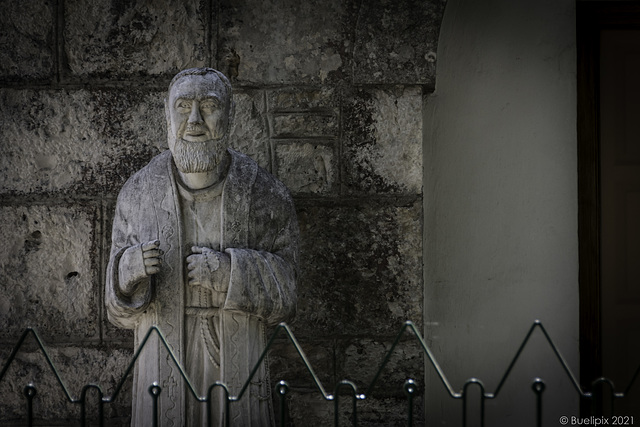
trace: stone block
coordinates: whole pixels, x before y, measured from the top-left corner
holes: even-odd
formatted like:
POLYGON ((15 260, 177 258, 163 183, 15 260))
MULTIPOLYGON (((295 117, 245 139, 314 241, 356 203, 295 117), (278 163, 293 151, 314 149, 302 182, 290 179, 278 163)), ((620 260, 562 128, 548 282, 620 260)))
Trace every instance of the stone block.
MULTIPOLYGON (((287 417, 284 425, 289 426, 329 426, 334 425, 334 402, 325 400, 319 391, 305 393, 293 392, 286 396, 285 412, 287 417)), ((276 415, 276 419, 280 423, 279 404, 279 396, 274 396, 274 407, 276 415)), ((352 425, 349 419, 340 418, 339 425, 352 425)))
POLYGON ((102 90, 91 91, 81 90, 32 90, 0 89, 0 133, 3 137, 0 147, 0 192, 7 194, 56 193, 70 195, 109 195, 114 197, 127 178, 167 146, 162 94, 134 89, 102 90))
POLYGON ((301 2, 296 0, 277 1, 249 0, 222 0, 220 10, 220 24, 218 38, 220 65, 221 70, 236 82, 245 84, 320 83, 342 79, 346 68, 347 54, 350 48, 349 39, 344 32, 344 21, 348 19, 350 11, 349 6, 350 2, 339 0, 301 2))
POLYGON ((208 14, 206 3, 196 0, 124 1, 101 0, 88 2, 81 0, 68 0, 64 2, 65 11, 64 46, 69 68, 72 74, 81 78, 96 77, 125 78, 131 75, 171 75, 182 69, 197 66, 204 66, 209 55, 206 38, 208 14))
POLYGON ((126 180, 146 164, 153 157, 168 148, 164 103, 165 91, 152 91, 133 89, 115 89, 111 90, 98 90, 90 92, 90 105, 93 110, 93 129, 97 129, 98 141, 104 148, 104 157, 86 165, 86 170, 82 182, 82 190, 88 192, 97 187, 103 194, 115 197, 126 180), (92 178, 95 184, 88 189, 92 178))
POLYGON ((297 333, 301 336, 328 337, 336 334, 364 336, 395 335, 404 321, 411 320, 420 325, 422 321, 422 201, 418 198, 404 206, 391 206, 380 203, 357 203, 340 206, 318 206, 298 203, 298 216, 301 232, 301 274, 298 287, 298 313, 296 323, 297 333))
MULTIPOLYGON (((408 425, 409 413, 409 405, 406 397, 399 397, 397 398, 369 398, 358 402, 358 426, 364 426, 371 427, 375 426, 396 427, 403 427, 408 425)), ((413 399, 413 425, 418 426, 425 426, 424 407, 424 399, 421 395, 413 399)), ((352 413, 351 408, 346 406, 343 410, 344 416, 352 413)))
MULTIPOLYGON (((336 401, 327 401, 318 393, 297 393, 293 392, 286 400, 287 422, 283 425, 292 426, 326 426, 335 425, 335 419, 336 401)), ((375 426, 396 427, 406 426, 408 422, 408 402, 406 398, 367 398, 363 400, 357 400, 356 407, 357 425, 369 427, 375 426)), ((338 425, 354 425, 354 417, 351 396, 340 396, 338 403, 338 425)), ((425 425, 423 398, 414 399, 413 418, 414 425, 425 425)), ((278 415, 279 402, 275 396, 274 406, 278 415)), ((279 415, 275 416, 279 420, 279 415)))
MULTIPOLYGON (((286 381, 291 390, 318 390, 316 382, 304 363, 294 346, 289 339, 277 339, 269 352, 271 382, 274 387, 280 381, 286 381)), ((319 382, 327 390, 331 390, 335 384, 335 375, 334 356, 335 342, 331 339, 322 339, 316 340, 301 338, 298 342, 319 382)), ((295 326, 291 326, 295 335, 295 326)))
POLYGON ((355 383, 361 392, 366 393, 373 385, 371 395, 378 397, 395 397, 402 398, 404 394, 404 384, 407 379, 413 379, 420 386, 424 377, 424 358, 422 348, 412 332, 406 331, 392 352, 391 347, 394 342, 367 338, 357 338, 340 340, 336 347, 336 375, 338 380, 347 379, 355 383), (383 368, 382 364, 391 350, 390 356, 383 368), (380 374, 374 384, 373 383, 379 370, 380 374))
POLYGON ((0 16, 0 80, 24 80, 53 79, 55 72, 54 22, 55 12, 54 8, 55 2, 49 2, 38 0, 3 0, 0 16))
POLYGON ((332 114, 289 113, 280 113, 271 116, 273 133, 274 138, 280 138, 295 137, 299 138, 310 137, 317 137, 324 138, 337 137, 339 128, 337 116, 332 114))
POLYGON ((337 98, 336 91, 332 88, 324 86, 319 88, 310 88, 290 87, 271 90, 267 92, 267 96, 269 111, 276 112, 307 111, 331 111, 336 109, 339 105, 339 101, 337 98))
POLYGON ((425 85, 433 90, 435 86, 436 54, 440 27, 446 2, 445 0, 411 0, 407 1, 378 0, 361 2, 354 36, 355 44, 353 51, 353 83, 358 84, 418 84, 425 85))
POLYGON ((270 154, 265 101, 265 93, 261 90, 239 89, 234 91, 233 97, 235 104, 235 115, 230 135, 230 141, 231 147, 251 157, 261 166, 267 170, 271 170, 270 154))
POLYGON ((4 246, 0 254, 0 338, 4 342, 11 339, 17 339, 26 327, 35 327, 44 339, 54 339, 70 342, 99 339, 98 282, 98 250, 96 238, 97 210, 91 206, 66 207, 62 206, 5 206, 0 208, 2 223, 0 227, 0 237, 4 246))
MULTIPOLYGON (((30 345, 25 345, 12 362, 0 384, 0 394, 3 398, 0 402, 0 421, 2 425, 23 425, 26 420, 26 399, 23 393, 24 387, 31 383, 36 389, 33 408, 36 425, 79 425, 80 415, 80 405, 70 402, 41 351, 30 345)), ((131 351, 118 349, 99 349, 83 347, 73 347, 57 348, 52 347, 46 349, 72 399, 80 399, 83 387, 88 384, 94 384, 100 387, 105 397, 111 397, 133 355, 131 351)), ((129 425, 131 409, 131 377, 129 377, 114 402, 104 405, 104 415, 109 426, 122 425, 129 425)), ((97 425, 98 392, 94 389, 87 391, 87 414, 91 425, 97 425)), ((0 354, 0 362, 4 367, 10 353, 10 349, 1 349, 0 354)), ((29 336, 24 344, 34 343, 33 339, 29 336)))
POLYGON ((414 86, 398 86, 392 89, 358 89, 346 95, 343 110, 343 181, 349 193, 401 193, 420 194, 422 190, 422 97, 421 88, 414 86))
POLYGON ((285 184, 293 194, 325 194, 338 191, 336 189, 338 177, 338 158, 335 147, 330 144, 322 144, 300 141, 278 142, 275 146, 275 154, 277 175, 285 184))

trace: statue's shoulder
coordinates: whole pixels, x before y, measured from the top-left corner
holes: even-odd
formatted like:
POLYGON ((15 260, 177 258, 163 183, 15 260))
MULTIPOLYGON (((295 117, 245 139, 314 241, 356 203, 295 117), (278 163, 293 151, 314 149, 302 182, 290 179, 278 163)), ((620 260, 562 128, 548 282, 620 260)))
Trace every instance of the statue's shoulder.
POLYGON ((154 178, 160 176, 167 175, 168 173, 171 156, 171 152, 167 150, 151 159, 147 165, 146 165, 131 176, 122 187, 121 192, 136 191, 140 191, 149 178, 154 178))

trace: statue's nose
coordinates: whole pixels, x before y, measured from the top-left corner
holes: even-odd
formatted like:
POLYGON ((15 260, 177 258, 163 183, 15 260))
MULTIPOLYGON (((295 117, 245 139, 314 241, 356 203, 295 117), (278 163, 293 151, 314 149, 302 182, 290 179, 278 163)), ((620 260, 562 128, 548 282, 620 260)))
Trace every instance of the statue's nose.
POLYGON ((198 124, 203 122, 202 116, 201 116, 199 108, 199 102, 195 101, 192 104, 192 110, 189 117, 189 123, 198 124))

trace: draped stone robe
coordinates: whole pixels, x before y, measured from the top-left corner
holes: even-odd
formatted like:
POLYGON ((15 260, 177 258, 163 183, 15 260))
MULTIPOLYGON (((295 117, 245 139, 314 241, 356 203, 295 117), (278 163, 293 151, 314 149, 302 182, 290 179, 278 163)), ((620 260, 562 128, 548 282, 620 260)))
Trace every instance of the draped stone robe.
MULTIPOLYGON (((247 156, 230 150, 231 162, 222 192, 222 213, 221 246, 231 258, 231 276, 227 296, 219 310, 220 326, 220 378, 229 387, 231 395, 237 395, 265 347, 265 326, 289 319, 295 312, 298 251, 298 227, 293 202, 286 187, 247 156)), ((113 225, 111 254, 107 270, 105 303, 110 321, 119 327, 134 329, 136 349, 151 326, 158 325, 181 364, 190 356, 185 353, 185 308, 186 258, 189 254, 183 252, 183 227, 171 153, 165 150, 126 182, 119 195, 113 225), (160 273, 142 281, 133 295, 127 296, 120 291, 118 271, 119 260, 126 248, 157 239, 164 254, 160 273)), ((187 399, 193 399, 174 364, 154 334, 142 353, 134 372, 132 426, 148 426, 152 413, 152 401, 148 389, 155 381, 163 388, 159 398, 159 420, 161 426, 184 426, 187 399)), ((240 401, 231 403, 231 426, 267 426, 273 423, 267 363, 263 363, 240 401)))

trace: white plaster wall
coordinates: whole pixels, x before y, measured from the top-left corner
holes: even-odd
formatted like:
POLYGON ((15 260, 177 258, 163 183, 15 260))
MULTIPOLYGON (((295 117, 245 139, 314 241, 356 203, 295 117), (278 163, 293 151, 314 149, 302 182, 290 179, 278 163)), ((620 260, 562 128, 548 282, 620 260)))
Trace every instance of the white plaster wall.
MULTIPOLYGON (((457 392, 471 376, 482 380, 488 393, 494 391, 534 320, 540 319, 577 377, 579 373, 578 334, 578 273, 575 0, 448 0, 439 42, 436 91, 425 100, 424 162, 425 166, 425 337, 457 392)), ((537 331, 496 399, 487 402, 486 422, 495 426, 534 425, 535 396, 530 387, 534 377, 541 377, 547 384, 544 399, 545 425, 557 425, 560 415, 578 415, 578 397, 541 334, 537 331)), ((432 369, 427 365, 427 419, 430 425, 460 425, 462 404, 448 397, 432 369)), ((470 410, 477 408, 477 394, 474 389, 470 410)))

